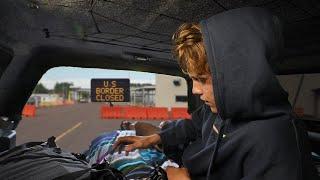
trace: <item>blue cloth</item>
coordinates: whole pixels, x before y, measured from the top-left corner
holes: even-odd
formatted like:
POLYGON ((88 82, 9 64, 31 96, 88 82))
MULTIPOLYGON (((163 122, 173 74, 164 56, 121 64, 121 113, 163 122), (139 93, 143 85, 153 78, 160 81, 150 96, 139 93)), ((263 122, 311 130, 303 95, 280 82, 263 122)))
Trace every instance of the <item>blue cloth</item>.
POLYGON ((92 141, 87 154, 86 158, 90 165, 96 164, 100 164, 107 161, 110 165, 112 167, 117 169, 130 178, 135 177, 143 177, 149 175, 155 165, 160 165, 167 159, 163 153, 159 152, 155 149, 151 148, 149 149, 137 150, 130 152, 128 156, 126 156, 124 151, 120 152, 111 153, 112 151, 112 146, 118 137, 135 135, 135 131, 117 130, 119 131, 113 131, 109 133, 105 133, 99 136, 92 141))

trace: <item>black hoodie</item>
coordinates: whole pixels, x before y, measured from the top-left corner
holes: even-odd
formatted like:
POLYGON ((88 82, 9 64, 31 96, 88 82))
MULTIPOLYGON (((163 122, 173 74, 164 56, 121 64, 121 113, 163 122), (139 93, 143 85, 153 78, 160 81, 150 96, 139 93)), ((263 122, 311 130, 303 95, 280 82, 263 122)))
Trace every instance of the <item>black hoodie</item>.
POLYGON ((164 147, 191 142, 184 152, 182 158, 183 164, 188 170, 193 179, 204 179, 243 180, 255 179, 260 180, 305 180, 318 179, 311 157, 310 150, 306 141, 306 133, 292 115, 291 106, 288 101, 288 95, 281 87, 272 70, 271 65, 278 58, 282 43, 281 29, 278 19, 262 8, 242 8, 224 12, 201 22, 201 28, 208 60, 212 75, 215 100, 217 105, 218 114, 213 114, 208 106, 204 105, 194 112, 190 121, 186 120, 176 122, 174 126, 161 132, 160 136, 164 147), (212 127, 213 123, 220 128, 220 136, 213 131, 212 127))

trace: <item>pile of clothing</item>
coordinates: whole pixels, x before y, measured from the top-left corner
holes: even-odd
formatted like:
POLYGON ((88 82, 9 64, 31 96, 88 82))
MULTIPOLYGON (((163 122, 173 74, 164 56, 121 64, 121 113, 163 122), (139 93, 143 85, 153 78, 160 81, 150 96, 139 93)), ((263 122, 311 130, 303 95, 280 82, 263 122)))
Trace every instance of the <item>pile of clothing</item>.
POLYGON ((86 158, 90 165, 106 163, 107 162, 112 167, 120 171, 129 179, 136 179, 150 176, 154 172, 156 168, 162 165, 166 160, 166 156, 161 152, 156 149, 152 148, 139 150, 138 149, 126 155, 125 151, 121 151, 113 152, 112 146, 117 139, 118 138, 124 136, 132 136, 136 135, 135 130, 117 130, 111 132, 102 134, 92 141, 88 151, 86 153, 86 158))

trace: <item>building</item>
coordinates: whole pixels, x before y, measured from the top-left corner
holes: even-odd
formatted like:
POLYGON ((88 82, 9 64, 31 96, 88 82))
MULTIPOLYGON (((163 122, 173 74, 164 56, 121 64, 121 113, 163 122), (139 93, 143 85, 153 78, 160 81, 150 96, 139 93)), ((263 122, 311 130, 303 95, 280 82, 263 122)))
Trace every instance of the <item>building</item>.
POLYGON ((164 75, 158 74, 157 73, 155 83, 156 81, 155 90, 155 106, 158 107, 169 107, 167 108, 176 107, 187 107, 187 99, 188 101, 187 94, 187 84, 185 79, 180 77, 174 76, 164 75))
POLYGON ((155 85, 149 84, 131 84, 130 87, 130 93, 131 105, 135 105, 150 106, 155 106, 155 85))
POLYGON ((31 95, 28 101, 28 104, 32 104, 36 106, 36 107, 43 106, 50 106, 56 104, 58 102, 62 102, 62 98, 57 94, 36 94, 36 93, 31 95))
POLYGON ((82 102, 90 102, 90 97, 91 89, 89 88, 72 87, 71 87, 69 92, 68 95, 68 100, 72 100, 82 102))

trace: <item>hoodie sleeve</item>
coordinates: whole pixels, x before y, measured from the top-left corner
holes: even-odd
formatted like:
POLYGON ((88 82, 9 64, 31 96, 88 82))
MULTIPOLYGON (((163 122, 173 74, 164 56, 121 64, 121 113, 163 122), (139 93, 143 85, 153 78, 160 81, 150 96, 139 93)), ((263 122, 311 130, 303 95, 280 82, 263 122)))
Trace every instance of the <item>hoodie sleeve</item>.
POLYGON ((159 133, 163 147, 170 146, 174 146, 187 143, 187 142, 195 140, 198 136, 201 136, 201 131, 203 122, 203 118, 202 114, 205 110, 204 106, 199 107, 196 111, 192 113, 191 118, 191 120, 179 120, 171 123, 169 128, 163 130, 159 133))

